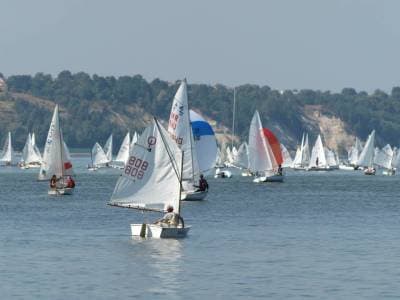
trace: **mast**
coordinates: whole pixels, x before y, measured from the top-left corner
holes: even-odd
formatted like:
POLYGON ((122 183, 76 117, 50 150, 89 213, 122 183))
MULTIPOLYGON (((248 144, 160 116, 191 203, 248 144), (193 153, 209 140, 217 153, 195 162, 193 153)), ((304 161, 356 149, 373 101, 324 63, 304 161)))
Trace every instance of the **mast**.
POLYGON ((182 177, 183 171, 183 163, 184 155, 184 151, 181 151, 182 155, 181 160, 181 165, 179 181, 180 188, 179 191, 179 200, 178 213, 180 216, 181 207, 180 202, 181 204, 181 200, 182 188, 183 188, 182 184, 182 180, 183 176, 182 177))
POLYGON ((61 171, 61 176, 63 179, 64 175, 63 160, 63 142, 61 129, 60 124, 60 117, 57 108, 58 122, 59 135, 60 149, 60 153, 61 171))
POLYGON ((235 128, 235 120, 236 104, 236 90, 234 86, 233 91, 233 111, 232 128, 232 134, 231 145, 231 149, 233 149, 234 140, 235 128))

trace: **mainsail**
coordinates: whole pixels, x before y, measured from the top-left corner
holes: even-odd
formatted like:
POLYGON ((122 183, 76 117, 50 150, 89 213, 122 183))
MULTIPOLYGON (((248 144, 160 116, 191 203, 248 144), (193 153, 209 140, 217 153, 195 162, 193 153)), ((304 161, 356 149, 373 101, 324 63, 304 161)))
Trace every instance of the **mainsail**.
POLYGON ((14 154, 13 148, 12 147, 11 132, 8 132, 8 135, 5 141, 3 150, 2 154, 0 158, 0 162, 3 162, 9 164, 13 163, 15 159, 14 154))
POLYGON ((237 152, 234 163, 233 162, 234 166, 241 168, 247 169, 249 166, 249 153, 248 144, 245 142, 241 144, 237 152))
POLYGON ((325 154, 325 152, 321 137, 319 134, 312 150, 309 166, 310 168, 315 167, 321 167, 323 168, 328 166, 325 154))
POLYGON ((393 162, 395 153, 394 152, 389 144, 388 144, 385 146, 380 150, 378 150, 374 158, 374 163, 382 168, 391 169, 392 167, 393 162))
POLYGON ((125 164, 127 161, 129 157, 130 147, 130 133, 128 132, 125 137, 122 143, 116 158, 115 161, 115 162, 125 164))
POLYGON ((108 162, 111 162, 112 160, 113 142, 113 136, 111 133, 105 144, 103 148, 104 151, 108 160, 108 162))
POLYGON ((281 143, 281 148, 283 160, 282 167, 286 167, 284 168, 291 167, 293 164, 293 162, 289 152, 286 147, 282 144, 281 143))
POLYGON ((165 210, 168 205, 174 206, 174 211, 179 212, 180 188, 180 174, 182 159, 182 155, 180 150, 176 143, 171 139, 165 129, 155 120, 144 131, 133 148, 128 162, 125 166, 124 170, 115 187, 110 203, 112 205, 141 209, 160 210, 165 210))
POLYGON ((39 154, 37 148, 34 142, 34 133, 31 137, 31 134, 28 134, 28 136, 22 152, 21 162, 22 161, 26 164, 30 164, 35 163, 40 164, 42 159, 39 151, 39 154))
POLYGON ((102 166, 106 165, 109 161, 105 153, 100 144, 96 142, 91 151, 91 153, 92 163, 94 167, 102 166))
POLYGON ((183 179, 186 183, 185 186, 193 185, 200 173, 198 160, 192 132, 190 124, 187 91, 187 85, 186 80, 183 79, 174 98, 170 115, 168 127, 168 131, 172 139, 176 142, 178 146, 185 154, 183 164, 183 179))
POLYGON ((375 130, 373 130, 369 136, 361 153, 359 157, 356 165, 366 167, 371 167, 373 166, 374 156, 374 146, 375 134, 375 130))

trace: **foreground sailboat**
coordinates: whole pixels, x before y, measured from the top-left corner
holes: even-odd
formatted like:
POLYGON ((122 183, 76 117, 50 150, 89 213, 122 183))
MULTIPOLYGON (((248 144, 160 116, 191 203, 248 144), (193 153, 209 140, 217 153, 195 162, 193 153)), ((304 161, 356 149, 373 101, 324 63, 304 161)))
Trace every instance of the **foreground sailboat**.
POLYGON ((66 186, 65 177, 73 175, 73 169, 68 149, 64 141, 60 126, 58 105, 56 105, 54 111, 47 138, 43 156, 43 161, 40 170, 38 180, 49 180, 54 174, 57 179, 57 184, 55 188, 51 188, 48 192, 49 195, 70 195, 73 193, 73 189, 66 186))
POLYGON ((183 185, 182 200, 203 200, 206 196, 208 192, 207 190, 199 190, 196 184, 199 180, 200 175, 200 171, 196 148, 194 144, 194 140, 189 117, 187 86, 186 80, 183 80, 180 85, 173 101, 168 127, 168 131, 173 140, 174 140, 178 146, 185 154, 183 164, 183 176, 182 174, 183 185))
POLYGON ((3 151, 0 157, 0 163, 1 163, 6 166, 11 166, 15 161, 14 151, 12 146, 11 133, 12 132, 8 132, 8 135, 5 141, 3 151))
POLYGON ((279 142, 272 132, 266 128, 263 128, 258 111, 256 111, 252 119, 250 128, 249 139, 249 167, 251 171, 256 174, 256 178, 252 181, 257 182, 283 182, 284 177, 282 172, 281 165, 283 160, 279 142))
MULTIPOLYGON (((109 205, 125 208, 129 208, 146 211, 164 212, 169 206, 173 207, 174 211, 180 214, 180 205, 182 186, 182 171, 184 154, 164 129, 155 118, 151 125, 148 126, 142 134, 133 148, 129 159, 120 178, 117 182, 109 205)), ((185 237, 191 227, 184 226, 183 219, 179 217, 180 221, 177 225, 172 225, 161 223, 157 223, 149 224, 145 223, 139 224, 131 224, 131 232, 133 236, 161 238, 178 238, 185 237)))

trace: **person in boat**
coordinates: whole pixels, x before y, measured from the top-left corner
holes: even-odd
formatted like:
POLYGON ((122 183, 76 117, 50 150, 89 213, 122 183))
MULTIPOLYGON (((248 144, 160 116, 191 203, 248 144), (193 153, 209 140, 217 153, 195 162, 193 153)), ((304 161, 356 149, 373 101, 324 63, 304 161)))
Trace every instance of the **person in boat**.
POLYGON ((319 163, 319 158, 317 156, 316 161, 316 167, 318 167, 319 163))
POLYGON ((208 191, 209 185, 208 187, 208 183, 204 177, 202 173, 200 176, 199 185, 197 186, 198 188, 197 192, 198 191, 208 191))
POLYGON ((72 177, 73 176, 69 176, 67 177, 66 186, 68 188, 74 188, 75 186, 75 182, 72 177))
POLYGON ((57 182, 58 180, 55 174, 51 177, 50 182, 50 188, 52 189, 56 189, 57 182))
POLYGON ((279 164, 278 169, 278 175, 283 175, 283 170, 281 164, 279 164))
POLYGON ((173 206, 169 205, 167 208, 167 213, 161 219, 157 220, 154 224, 158 224, 161 225, 161 224, 170 226, 174 227, 178 227, 180 221, 182 223, 182 227, 184 227, 184 222, 182 217, 178 214, 174 212, 174 210, 173 206))

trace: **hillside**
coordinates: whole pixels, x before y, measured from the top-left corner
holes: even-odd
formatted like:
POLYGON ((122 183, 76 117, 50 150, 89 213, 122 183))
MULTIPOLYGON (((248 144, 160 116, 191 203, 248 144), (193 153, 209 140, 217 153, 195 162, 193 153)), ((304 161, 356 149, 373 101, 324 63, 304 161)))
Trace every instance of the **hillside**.
MULTIPOLYGON (((52 111, 55 103, 60 104, 61 118, 65 139, 70 147, 91 147, 96 140, 103 144, 111 132, 115 135, 117 144, 121 141, 127 130, 140 132, 153 115, 164 121, 168 118, 172 100, 180 82, 171 83, 157 79, 149 83, 139 75, 131 76, 111 77, 90 76, 85 73, 72 74, 68 71, 63 71, 56 77, 40 73, 34 76, 24 75, 10 76, 6 78, 7 90, 0 94, 0 142, 8 130, 13 132, 16 150, 22 149, 28 131, 36 131, 39 145, 44 144, 52 111)), ((237 87, 236 142, 247 139, 249 125, 255 109, 259 110, 264 126, 272 129, 283 143, 293 150, 304 131, 308 131, 312 142, 318 133, 322 134, 328 146, 342 152, 353 142, 355 135, 364 139, 372 129, 377 129, 378 145, 389 143, 398 146, 400 134, 400 88, 395 87, 390 95, 378 90, 371 95, 348 88, 344 89, 341 93, 334 93, 309 90, 293 91, 276 91, 267 86, 242 85, 237 87)), ((190 106, 211 122, 221 142, 231 142, 229 137, 232 118, 233 89, 222 85, 189 84, 188 89, 190 106)))

